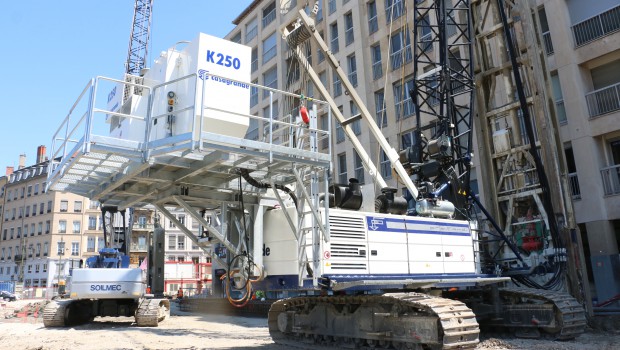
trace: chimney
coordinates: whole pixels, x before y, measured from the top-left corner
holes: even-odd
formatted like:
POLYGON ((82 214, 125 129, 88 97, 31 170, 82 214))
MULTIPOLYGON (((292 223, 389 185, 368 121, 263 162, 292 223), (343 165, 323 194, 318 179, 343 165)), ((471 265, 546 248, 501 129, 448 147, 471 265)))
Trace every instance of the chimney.
POLYGON ((41 145, 37 147, 37 155, 36 164, 42 163, 46 158, 46 147, 45 145, 41 145))
POLYGON ((14 167, 12 166, 7 166, 6 169, 6 176, 8 176, 12 174, 13 174, 14 170, 14 167))
POLYGON ((26 154, 21 154, 19 157, 19 161, 18 170, 21 169, 23 169, 25 167, 26 159, 26 154))

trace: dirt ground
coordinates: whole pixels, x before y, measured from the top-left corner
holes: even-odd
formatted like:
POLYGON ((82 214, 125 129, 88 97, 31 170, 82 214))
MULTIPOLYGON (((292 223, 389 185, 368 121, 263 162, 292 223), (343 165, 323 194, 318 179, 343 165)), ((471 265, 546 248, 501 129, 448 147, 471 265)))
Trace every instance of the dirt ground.
MULTIPOLYGON (((172 317, 155 328, 138 328, 133 323, 133 318, 98 318, 91 324, 71 328, 49 329, 44 328, 40 317, 34 317, 33 313, 35 309, 32 303, 27 300, 0 304, 0 348, 19 350, 57 350, 72 349, 87 350, 120 349, 232 349, 283 350, 290 347, 274 344, 269 335, 266 319, 181 312, 173 302, 172 317), (30 306, 27 312, 23 312, 25 304, 30 306), (16 310, 21 313, 20 317, 15 317, 16 310)), ((589 329, 586 333, 571 341, 559 342, 548 340, 517 339, 506 335, 483 336, 477 349, 493 350, 512 349, 588 350, 597 349, 620 349, 620 328, 614 322, 600 322, 606 325, 605 330, 589 329)))

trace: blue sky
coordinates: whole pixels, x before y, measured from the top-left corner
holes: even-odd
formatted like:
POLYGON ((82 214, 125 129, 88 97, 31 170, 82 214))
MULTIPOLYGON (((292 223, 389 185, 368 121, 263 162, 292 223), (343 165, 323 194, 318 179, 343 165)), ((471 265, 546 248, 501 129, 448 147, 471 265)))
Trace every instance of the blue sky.
MULTIPOLYGON (((98 75, 116 78, 122 78, 128 48, 133 16, 134 0, 73 0, 51 1, 36 0, 3 2, 0 14, 0 27, 2 51, 0 61, 0 165, 0 176, 4 175, 6 166, 17 166, 20 154, 27 154, 26 166, 35 163, 37 146, 46 144, 49 156, 52 136, 89 80, 98 75)), ((200 31, 214 36, 223 37, 235 27, 231 22, 253 1, 249 0, 154 0, 149 62, 179 41, 194 39, 200 31)))

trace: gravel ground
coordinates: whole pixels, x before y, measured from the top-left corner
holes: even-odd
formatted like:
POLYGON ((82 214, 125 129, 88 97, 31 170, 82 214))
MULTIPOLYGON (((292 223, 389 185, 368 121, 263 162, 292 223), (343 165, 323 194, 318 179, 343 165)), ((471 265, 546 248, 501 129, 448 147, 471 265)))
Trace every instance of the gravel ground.
MULTIPOLYGON (((274 344, 269 335, 266 320, 262 318, 256 318, 180 312, 173 302, 172 317, 155 328, 138 328, 133 323, 133 318, 98 318, 92 323, 77 327, 49 329, 44 328, 40 317, 32 316, 32 301, 20 301, 0 304, 0 342, 2 349, 49 350, 77 349, 81 350, 126 349, 238 349, 283 350, 290 347, 274 344), (16 311, 22 311, 24 306, 30 304, 30 317, 14 317, 16 311)), ((493 350, 512 349, 586 350, 620 349, 620 331, 614 322, 598 321, 607 325, 606 330, 590 330, 574 340, 560 342, 547 340, 518 339, 505 335, 495 335, 491 337, 483 337, 477 349, 493 350)))

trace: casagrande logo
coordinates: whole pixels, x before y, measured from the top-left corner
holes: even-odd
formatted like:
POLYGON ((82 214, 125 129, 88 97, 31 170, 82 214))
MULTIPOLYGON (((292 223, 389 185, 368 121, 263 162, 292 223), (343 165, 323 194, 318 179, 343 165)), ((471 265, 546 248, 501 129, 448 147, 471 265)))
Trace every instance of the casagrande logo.
POLYGON ((209 74, 209 71, 203 69, 199 69, 198 74, 199 78, 204 81, 211 80, 212 80, 231 86, 239 87, 244 89, 248 89, 250 88, 249 84, 235 81, 228 79, 215 76, 209 74))

